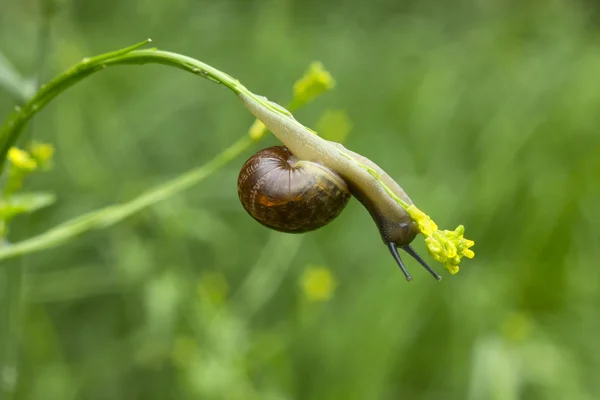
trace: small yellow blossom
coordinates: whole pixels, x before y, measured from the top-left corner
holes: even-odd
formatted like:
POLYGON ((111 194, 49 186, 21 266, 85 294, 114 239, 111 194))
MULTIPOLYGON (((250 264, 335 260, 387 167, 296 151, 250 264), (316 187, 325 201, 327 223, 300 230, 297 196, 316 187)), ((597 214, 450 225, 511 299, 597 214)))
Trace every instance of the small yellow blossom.
POLYGON ((331 271, 325 267, 308 267, 303 273, 300 280, 301 287, 307 299, 314 302, 325 301, 329 300, 332 297, 337 285, 337 283, 331 271))
POLYGON ((294 88, 294 99, 292 103, 296 108, 301 105, 309 102, 321 94, 331 89, 335 86, 335 81, 329 72, 324 69, 322 63, 314 61, 310 66, 309 69, 302 78, 295 83, 294 88))
POLYGON ((31 157, 29 153, 16 147, 11 147, 8 152, 7 156, 10 162, 17 168, 24 171, 33 171, 37 168, 37 164, 35 159, 31 157))
POLYGON ((30 145, 30 152, 32 156, 40 165, 44 167, 48 166, 53 156, 54 152, 54 147, 50 144, 43 143, 35 141, 30 145))
POLYGON ((426 236, 432 236, 434 232, 438 230, 438 227, 429 216, 420 210, 413 204, 409 206, 406 210, 411 217, 418 225, 420 231, 426 236))
POLYGON ((252 125, 249 129, 248 133, 251 138, 256 141, 260 140, 264 135, 267 131, 267 129, 263 122, 257 119, 256 119, 252 125))
POLYGON ((453 231, 444 230, 440 231, 437 225, 432 221, 430 217, 415 206, 411 205, 406 209, 411 217, 417 224, 420 231, 426 236, 425 241, 426 245, 431 256, 437 261, 443 264, 445 269, 449 271, 452 275, 459 272, 459 264, 462 257, 473 258, 475 253, 469 248, 474 245, 474 241, 464 238, 464 226, 460 225, 453 231))

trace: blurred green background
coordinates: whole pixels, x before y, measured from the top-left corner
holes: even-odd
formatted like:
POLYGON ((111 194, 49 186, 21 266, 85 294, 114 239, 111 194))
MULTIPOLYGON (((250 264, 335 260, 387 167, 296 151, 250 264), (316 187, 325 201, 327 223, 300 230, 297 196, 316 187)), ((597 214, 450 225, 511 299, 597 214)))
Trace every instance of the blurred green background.
MULTIPOLYGON (((407 283, 389 255, 366 211, 354 200, 334 223, 311 234, 289 235, 269 231, 251 220, 237 200, 236 181, 240 165, 258 148, 278 143, 270 137, 191 190, 154 206, 109 229, 94 231, 55 249, 0 263, 0 398, 5 399, 483 399, 600 399, 600 218, 595 214, 600 204, 600 3, 580 0, 509 1, 385 0, 358 1, 26 0, 0 0, 0 52, 22 76, 50 78, 83 58, 152 38, 157 47, 193 56, 233 75, 252 90, 284 104, 291 97, 292 85, 312 60, 320 60, 338 81, 335 89, 295 115, 302 123, 315 128, 323 114, 343 111, 353 126, 344 145, 376 161, 446 230, 464 223, 467 237, 474 240, 476 257, 461 264, 461 272, 438 283, 413 261, 407 261, 415 281, 407 283), (316 295, 303 285, 307 279, 318 289, 316 295)), ((28 180, 27 189, 56 191, 56 205, 15 221, 10 239, 17 242, 82 213, 125 200, 206 162, 246 133, 253 119, 229 91, 197 77, 163 66, 109 68, 67 91, 34 119, 28 134, 56 146, 55 169, 28 180)), ((0 88, 0 119, 4 120, 18 99, 6 86, 0 88)), ((426 255, 421 239, 414 246, 426 255)), ((439 272, 443 267, 426 257, 439 272)))

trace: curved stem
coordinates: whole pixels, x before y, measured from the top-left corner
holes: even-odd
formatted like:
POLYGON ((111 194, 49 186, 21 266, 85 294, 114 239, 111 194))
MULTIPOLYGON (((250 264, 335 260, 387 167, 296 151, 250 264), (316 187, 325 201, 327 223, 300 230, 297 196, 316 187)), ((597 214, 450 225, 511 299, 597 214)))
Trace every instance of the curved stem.
POLYGON ((124 203, 115 204, 84 214, 62 223, 41 234, 29 238, 0 248, 0 261, 56 247, 88 231, 95 229, 102 229, 112 226, 129 216, 152 205, 164 200, 193 186, 206 178, 234 159, 256 142, 248 136, 244 136, 204 165, 192 169, 180 176, 157 186, 149 190, 132 200, 124 203))
POLYGON ((242 93, 251 94, 248 90, 236 80, 230 76, 198 60, 179 54, 155 49, 137 50, 151 41, 149 39, 130 47, 90 58, 85 58, 69 70, 61 74, 40 88, 36 95, 21 107, 17 106, 0 130, 0 172, 2 172, 8 150, 16 142, 27 122, 57 96, 64 91, 83 79, 110 66, 155 63, 173 66, 203 77, 227 87, 237 94, 242 93))
MULTIPOLYGON (((0 301, 3 310, 1 319, 5 322, 0 334, 2 347, 0 351, 0 375, 9 379, 0 379, 0 397, 7 400, 15 398, 16 390, 20 380, 20 365, 19 358, 20 354, 19 339, 22 334, 22 325, 27 312, 24 303, 25 293, 28 286, 28 276, 27 272, 28 260, 22 258, 19 265, 14 265, 0 271, 0 279, 4 284, 3 295, 0 295, 0 301)), ((35 76, 35 86, 43 76, 50 43, 50 28, 52 15, 50 1, 40 0, 39 4, 41 11, 38 30, 36 57, 37 72, 35 76)), ((0 251, 9 247, 8 243, 3 243, 0 247, 0 251)), ((34 127, 30 125, 29 136, 33 137, 34 127)))

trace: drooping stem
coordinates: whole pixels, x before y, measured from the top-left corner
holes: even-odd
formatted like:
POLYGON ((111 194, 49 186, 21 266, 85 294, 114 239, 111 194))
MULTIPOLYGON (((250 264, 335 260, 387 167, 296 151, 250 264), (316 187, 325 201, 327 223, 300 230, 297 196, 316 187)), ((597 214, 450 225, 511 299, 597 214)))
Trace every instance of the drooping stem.
POLYGON ((187 71, 224 85, 236 93, 249 92, 239 82, 230 76, 206 64, 192 58, 180 54, 153 49, 137 50, 151 41, 147 40, 131 47, 90 58, 85 58, 73 67, 42 86, 35 96, 22 106, 17 106, 0 130, 0 173, 3 169, 7 152, 12 145, 16 142, 25 126, 30 119, 61 93, 83 79, 110 66, 155 63, 173 66, 187 71))

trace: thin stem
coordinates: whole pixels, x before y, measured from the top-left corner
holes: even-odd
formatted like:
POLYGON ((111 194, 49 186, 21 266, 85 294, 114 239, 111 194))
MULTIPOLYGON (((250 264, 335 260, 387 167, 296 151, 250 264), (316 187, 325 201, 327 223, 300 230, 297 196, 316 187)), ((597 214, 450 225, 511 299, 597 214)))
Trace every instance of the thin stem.
POLYGON ((193 169, 175 179, 157 186, 136 198, 126 203, 111 205, 67 221, 41 234, 19 242, 0 248, 0 260, 12 258, 25 254, 33 253, 59 246, 65 242, 89 230, 107 228, 119 222, 125 218, 143 209, 191 187, 209 176, 238 156, 255 142, 249 136, 244 136, 232 145, 203 166, 193 169))
POLYGON ((136 50, 150 42, 150 39, 130 47, 90 58, 86 58, 67 71, 61 74, 46 84, 42 85, 34 97, 21 107, 16 107, 0 130, 0 172, 2 172, 5 162, 6 154, 11 146, 16 142, 27 122, 37 113, 61 93, 83 79, 110 66, 155 63, 173 66, 203 77, 227 87, 236 93, 250 93, 245 87, 232 77, 196 59, 175 53, 153 49, 143 50, 136 50))
MULTIPOLYGON (((17 348, 19 343, 22 301, 22 287, 24 275, 23 269, 16 265, 15 263, 0 271, 0 303, 2 307, 2 325, 0 328, 0 340, 1 344, 0 353, 0 398, 12 398, 17 386, 18 377, 18 368, 17 364, 18 354, 17 348)), ((6 244, 0 247, 0 251, 6 248, 6 244)))
MULTIPOLYGON (((0 357, 0 395, 7 400, 14 398, 20 376, 19 371, 19 361, 20 345, 19 340, 21 336, 22 322, 25 317, 24 298, 27 282, 27 259, 24 258, 20 260, 20 265, 13 265, 0 272, 0 281, 4 281, 6 288, 4 297, 5 301, 3 305, 6 315, 4 319, 5 330, 2 343, 3 347, 0 357)), ((38 2, 41 9, 37 41, 35 86, 43 78, 50 41, 50 30, 52 14, 52 7, 51 0, 42 0, 38 2)), ((31 124, 28 135, 33 138, 35 125, 31 124)), ((0 250, 9 246, 8 242, 4 243, 0 250)))

